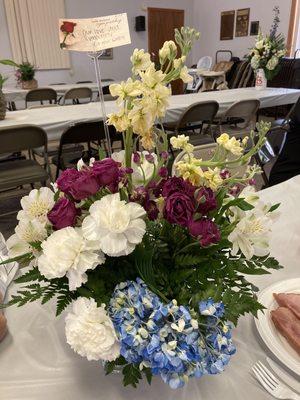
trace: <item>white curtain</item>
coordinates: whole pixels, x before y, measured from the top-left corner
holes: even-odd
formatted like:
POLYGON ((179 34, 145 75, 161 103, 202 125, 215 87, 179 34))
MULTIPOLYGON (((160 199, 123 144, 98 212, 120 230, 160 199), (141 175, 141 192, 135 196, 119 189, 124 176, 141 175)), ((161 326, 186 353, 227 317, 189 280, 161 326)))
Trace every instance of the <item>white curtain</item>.
POLYGON ((70 68, 69 53, 61 50, 59 46, 58 31, 58 19, 64 17, 65 13, 65 9, 64 0, 4 0, 11 45, 14 61, 19 63, 26 60, 34 64, 37 69, 59 69, 70 68))

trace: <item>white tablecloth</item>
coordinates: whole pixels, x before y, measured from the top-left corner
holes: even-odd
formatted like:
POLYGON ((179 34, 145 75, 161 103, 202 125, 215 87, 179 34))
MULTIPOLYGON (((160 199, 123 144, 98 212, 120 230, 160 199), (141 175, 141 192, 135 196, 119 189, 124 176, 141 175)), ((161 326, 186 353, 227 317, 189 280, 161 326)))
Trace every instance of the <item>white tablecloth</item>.
MULTIPOLYGON (((3 92, 5 96, 6 101, 9 102, 24 101, 27 93, 28 93, 28 90, 24 90, 20 88, 8 87, 4 87, 3 92)), ((87 87, 91 89, 94 93, 98 92, 98 87, 96 83, 74 84, 75 83, 71 84, 43 86, 43 88, 51 88, 57 91, 58 94, 63 94, 70 89, 74 88, 87 87)), ((104 87, 109 85, 114 82, 110 81, 107 81, 103 80, 102 82, 102 86, 104 87)))
MULTIPOLYGON (((100 362, 90 362, 74 353, 65 342, 64 329, 64 315, 55 319, 53 305, 42 306, 35 302, 20 309, 13 307, 6 310, 10 333, 0 345, 0 400, 7 400, 141 400, 262 400, 271 398, 249 373, 251 365, 259 359, 263 360, 268 353, 260 341, 254 325, 253 317, 247 316, 240 319, 238 327, 234 330, 234 339, 237 350, 225 372, 217 376, 206 376, 200 379, 193 379, 182 389, 173 391, 158 378, 154 378, 151 388, 143 381, 137 389, 123 388, 120 375, 105 376, 100 362)), ((271 252, 286 268, 275 272, 271 275, 263 276, 252 279, 261 289, 275 282, 285 279, 299 277, 300 239, 300 213, 299 209, 300 187, 300 175, 280 185, 262 191, 262 199, 275 203, 281 202, 281 218, 274 225, 271 244, 271 252)))
MULTIPOLYGON (((300 90, 292 89, 270 88, 259 91, 254 88, 243 88, 216 92, 209 92, 183 95, 171 96, 165 119, 167 121, 176 121, 182 112, 187 107, 196 102, 214 100, 218 102, 220 107, 219 112, 223 112, 236 101, 248 99, 259 99, 261 103, 261 108, 295 103, 300 95, 300 90)), ((0 127, 18 126, 24 124, 32 124, 40 126, 45 129, 48 135, 48 140, 51 141, 59 139, 64 129, 76 122, 101 120, 102 115, 99 102, 85 104, 64 106, 41 109, 30 109, 12 112, 8 112, 5 120, 0 121, 0 127)), ((116 111, 116 105, 114 101, 109 101, 105 103, 106 109, 107 114, 116 111)))

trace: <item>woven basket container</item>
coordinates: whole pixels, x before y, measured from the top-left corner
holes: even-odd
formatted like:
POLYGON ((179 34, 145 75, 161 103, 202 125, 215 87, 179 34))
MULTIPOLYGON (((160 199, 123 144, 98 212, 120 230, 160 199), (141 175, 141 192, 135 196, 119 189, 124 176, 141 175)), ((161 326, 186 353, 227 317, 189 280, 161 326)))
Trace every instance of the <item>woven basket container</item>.
POLYGON ((26 90, 30 90, 35 89, 38 87, 38 83, 36 79, 33 79, 29 81, 22 81, 21 83, 22 89, 26 90))
POLYGON ((1 89, 0 90, 0 120, 4 120, 6 115, 6 103, 4 95, 1 89))

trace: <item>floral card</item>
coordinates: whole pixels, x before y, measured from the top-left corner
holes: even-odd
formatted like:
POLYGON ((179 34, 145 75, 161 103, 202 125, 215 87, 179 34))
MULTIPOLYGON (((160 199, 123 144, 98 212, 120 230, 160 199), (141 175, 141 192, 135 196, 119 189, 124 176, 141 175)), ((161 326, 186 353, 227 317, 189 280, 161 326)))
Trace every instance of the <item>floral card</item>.
POLYGON ((71 50, 75 51, 92 52, 103 50, 110 48, 126 45, 131 43, 128 21, 126 12, 125 13, 101 17, 86 19, 59 19, 59 36, 61 49, 71 50))

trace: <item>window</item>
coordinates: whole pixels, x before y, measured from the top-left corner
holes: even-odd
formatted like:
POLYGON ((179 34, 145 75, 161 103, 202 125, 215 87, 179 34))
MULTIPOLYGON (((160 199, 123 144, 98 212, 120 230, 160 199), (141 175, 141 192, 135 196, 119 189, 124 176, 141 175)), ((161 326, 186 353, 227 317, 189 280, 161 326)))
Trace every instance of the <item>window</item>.
POLYGON ((58 19, 65 16, 65 9, 64 0, 4 0, 13 58, 18 63, 27 60, 35 65, 37 69, 59 69, 70 68, 69 54, 65 51, 61 51, 59 46, 58 31, 58 19))

